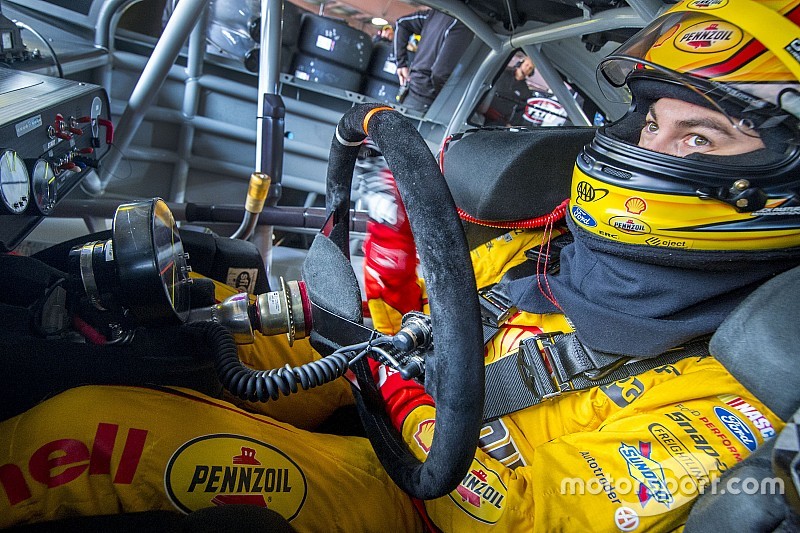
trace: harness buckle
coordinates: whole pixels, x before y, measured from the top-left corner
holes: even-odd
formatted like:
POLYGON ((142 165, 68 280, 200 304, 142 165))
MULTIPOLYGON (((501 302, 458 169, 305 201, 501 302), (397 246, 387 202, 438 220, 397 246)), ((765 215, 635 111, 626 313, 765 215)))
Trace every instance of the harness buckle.
POLYGON ((558 396, 564 393, 575 390, 571 381, 560 361, 556 341, 559 337, 563 336, 563 332, 551 332, 534 335, 522 341, 519 353, 518 365, 520 373, 530 391, 539 396, 542 400, 558 396))
POLYGON ((504 324, 512 314, 516 313, 516 309, 507 298, 493 290, 493 286, 478 291, 480 310, 483 323, 492 327, 498 328, 504 324))

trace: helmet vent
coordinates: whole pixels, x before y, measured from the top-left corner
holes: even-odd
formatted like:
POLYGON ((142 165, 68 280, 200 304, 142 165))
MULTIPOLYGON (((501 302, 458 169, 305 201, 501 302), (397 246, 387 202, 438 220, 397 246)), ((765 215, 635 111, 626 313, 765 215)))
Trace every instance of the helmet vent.
POLYGON ((631 179, 633 175, 631 173, 624 171, 608 166, 604 165, 601 170, 605 173, 611 176, 621 179, 627 180, 631 179))
POLYGON ((581 159, 583 160, 585 164, 591 166, 594 162, 594 160, 588 156, 583 150, 580 154, 581 159))

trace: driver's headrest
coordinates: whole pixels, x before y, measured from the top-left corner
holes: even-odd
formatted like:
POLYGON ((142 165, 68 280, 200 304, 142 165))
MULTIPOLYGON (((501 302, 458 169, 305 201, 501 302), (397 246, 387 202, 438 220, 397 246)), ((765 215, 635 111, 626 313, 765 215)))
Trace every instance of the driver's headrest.
POLYGON ((457 206, 476 219, 491 222, 503 222, 524 220, 550 213, 556 206, 569 197, 573 167, 580 150, 594 137, 595 127, 550 127, 531 129, 488 129, 469 131, 450 142, 444 156, 444 175, 457 206))

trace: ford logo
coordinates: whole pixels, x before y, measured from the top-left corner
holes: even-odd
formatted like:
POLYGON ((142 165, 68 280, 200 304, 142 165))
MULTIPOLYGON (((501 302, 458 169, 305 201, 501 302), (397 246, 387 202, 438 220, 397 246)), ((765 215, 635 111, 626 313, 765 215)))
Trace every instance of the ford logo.
POLYGON ((715 407, 714 410, 716 415, 734 436, 751 451, 755 451, 758 444, 755 435, 742 419, 729 411, 720 407, 715 407))
POLYGON ((578 222, 584 225, 589 227, 593 227, 597 226, 597 222, 584 210, 580 206, 574 205, 571 210, 573 218, 578 222))

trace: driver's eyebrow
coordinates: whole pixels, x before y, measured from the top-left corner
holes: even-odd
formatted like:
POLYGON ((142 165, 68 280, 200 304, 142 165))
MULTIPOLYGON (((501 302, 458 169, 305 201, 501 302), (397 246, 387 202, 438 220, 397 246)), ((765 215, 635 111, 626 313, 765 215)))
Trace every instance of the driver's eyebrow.
MULTIPOLYGON (((726 124, 712 118, 705 117, 698 119, 684 119, 677 122, 676 125, 681 128, 690 129, 700 127, 710 129, 719 133, 733 140, 734 136, 729 127, 726 127, 726 124)), ((655 104, 651 104, 648 111, 655 121, 658 122, 657 115, 655 111, 655 104)))

